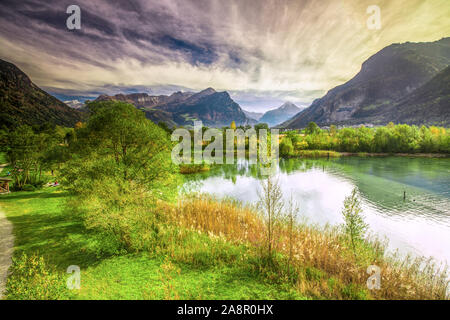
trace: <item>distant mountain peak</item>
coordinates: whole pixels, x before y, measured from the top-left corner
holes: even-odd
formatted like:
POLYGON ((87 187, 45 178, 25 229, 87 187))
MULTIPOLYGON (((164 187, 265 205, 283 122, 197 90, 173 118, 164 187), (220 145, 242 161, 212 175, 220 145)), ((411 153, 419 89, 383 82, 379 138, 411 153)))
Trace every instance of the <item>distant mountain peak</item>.
POLYGON ((265 123, 272 127, 282 123, 291 118, 302 110, 302 109, 297 106, 291 102, 288 101, 278 108, 269 111, 264 114, 259 120, 260 122, 265 123))
POLYGON ((208 94, 212 94, 217 93, 217 91, 211 87, 208 88, 199 92, 199 94, 204 94, 204 95, 208 94))
POLYGON ((296 110, 300 111, 300 108, 296 105, 293 103, 289 101, 288 101, 283 104, 283 105, 278 108, 280 110, 286 111, 287 110, 296 110))

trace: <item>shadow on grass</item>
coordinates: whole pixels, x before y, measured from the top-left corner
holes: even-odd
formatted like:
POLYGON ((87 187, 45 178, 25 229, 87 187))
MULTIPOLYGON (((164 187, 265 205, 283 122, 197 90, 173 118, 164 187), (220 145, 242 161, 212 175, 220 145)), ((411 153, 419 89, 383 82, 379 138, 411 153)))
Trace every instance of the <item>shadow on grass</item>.
POLYGON ((81 218, 66 208, 64 198, 70 198, 69 192, 57 192, 58 188, 53 189, 45 189, 34 192, 19 192, 0 197, 0 208, 2 203, 8 207, 4 208, 7 213, 8 220, 12 222, 15 239, 15 247, 14 256, 19 256, 24 252, 28 255, 37 254, 42 256, 50 263, 64 270, 71 265, 77 265, 83 268, 100 263, 105 257, 100 257, 88 247, 94 240, 85 227, 81 218), (27 200, 21 204, 20 200, 27 200))
POLYGON ((41 190, 34 192, 24 192, 20 191, 18 192, 14 192, 14 191, 9 194, 0 196, 0 204, 3 200, 7 201, 12 200, 22 200, 38 198, 46 199, 51 198, 61 198, 68 197, 70 193, 66 192, 54 192, 59 190, 58 189, 54 189, 49 192, 46 192, 46 190, 41 190))

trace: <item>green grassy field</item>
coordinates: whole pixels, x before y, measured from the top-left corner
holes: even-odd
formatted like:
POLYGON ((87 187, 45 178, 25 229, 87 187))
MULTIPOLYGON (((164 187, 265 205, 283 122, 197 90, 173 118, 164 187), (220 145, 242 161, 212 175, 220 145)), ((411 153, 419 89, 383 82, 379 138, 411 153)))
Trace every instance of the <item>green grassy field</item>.
POLYGON ((5 153, 1 152, 0 153, 0 165, 5 163, 7 162, 6 155, 5 153))
MULTIPOLYGON (((65 273, 68 266, 77 264, 81 269, 81 290, 66 291, 66 298, 81 299, 305 299, 294 290, 281 284, 271 283, 251 270, 248 263, 227 263, 219 261, 209 261, 204 264, 192 264, 173 261, 168 257, 145 254, 132 254, 121 256, 100 257, 95 250, 96 240, 84 227, 82 221, 76 216, 64 208, 69 195, 58 188, 50 188, 35 192, 19 192, 0 197, 0 206, 14 226, 15 244, 14 256, 18 257, 24 252, 29 256, 35 254, 42 256, 65 280, 69 275, 65 273)), ((230 249, 238 256, 245 253, 245 248, 234 247, 230 249)))

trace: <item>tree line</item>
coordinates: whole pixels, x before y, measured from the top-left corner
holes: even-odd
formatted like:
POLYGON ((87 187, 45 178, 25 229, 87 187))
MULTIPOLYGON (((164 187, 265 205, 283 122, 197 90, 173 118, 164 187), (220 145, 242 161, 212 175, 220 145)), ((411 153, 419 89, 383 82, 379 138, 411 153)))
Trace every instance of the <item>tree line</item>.
POLYGON ((328 129, 321 129, 314 123, 310 123, 307 128, 299 132, 293 130, 286 132, 280 144, 280 154, 284 156, 293 156, 300 150, 327 150, 356 153, 364 152, 371 153, 450 153, 450 130, 445 128, 432 126, 428 127, 422 125, 421 127, 404 124, 395 125, 391 123, 386 126, 371 128, 363 126, 356 128, 346 128, 338 129, 333 125, 328 129))

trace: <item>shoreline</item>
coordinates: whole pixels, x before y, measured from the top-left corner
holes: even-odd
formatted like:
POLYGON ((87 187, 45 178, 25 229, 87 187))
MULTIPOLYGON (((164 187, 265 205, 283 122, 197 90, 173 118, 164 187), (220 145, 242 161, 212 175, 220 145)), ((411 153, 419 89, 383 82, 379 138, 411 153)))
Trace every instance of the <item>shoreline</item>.
POLYGON ((450 154, 434 153, 377 153, 355 152, 340 152, 329 150, 300 150, 303 154, 284 156, 280 156, 280 158, 290 159, 295 158, 299 159, 306 158, 328 158, 351 157, 398 157, 421 158, 450 158, 450 154))
POLYGON ((360 153, 342 152, 338 152, 343 156, 349 156, 370 157, 386 157, 390 156, 397 157, 401 157, 422 158, 450 158, 450 154, 434 153, 366 153, 362 152, 360 153))

